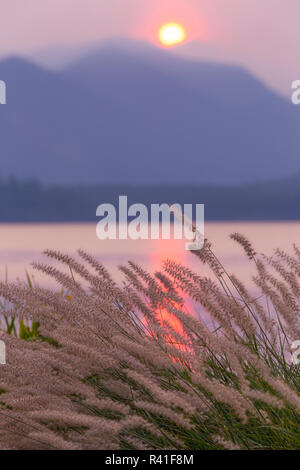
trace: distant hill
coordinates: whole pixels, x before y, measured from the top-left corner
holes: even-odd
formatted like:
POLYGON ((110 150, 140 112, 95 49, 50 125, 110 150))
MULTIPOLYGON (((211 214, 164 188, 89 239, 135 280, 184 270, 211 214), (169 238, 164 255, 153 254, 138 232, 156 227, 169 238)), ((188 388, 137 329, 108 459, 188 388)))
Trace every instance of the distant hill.
POLYGON ((24 178, 36 178, 45 183, 90 184, 100 183, 133 184, 223 184, 244 183, 285 177, 300 171, 300 141, 298 137, 300 128, 300 110, 268 89, 245 70, 235 66, 189 61, 146 44, 111 42, 85 53, 79 60, 60 71, 50 71, 19 58, 10 58, 0 62, 0 78, 7 82, 7 106, 0 106, 1 174, 5 178, 9 173, 24 178))

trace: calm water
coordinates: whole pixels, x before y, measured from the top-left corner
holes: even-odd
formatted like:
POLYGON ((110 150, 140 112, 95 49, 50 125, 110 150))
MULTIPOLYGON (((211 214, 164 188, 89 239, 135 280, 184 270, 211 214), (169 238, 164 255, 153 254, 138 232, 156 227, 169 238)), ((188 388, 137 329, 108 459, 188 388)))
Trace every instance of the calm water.
MULTIPOLYGON (((126 263, 129 259, 140 263, 150 271, 156 270, 165 258, 171 258, 187 264, 203 274, 205 270, 194 256, 184 250, 184 242, 178 241, 99 241, 96 236, 96 224, 30 224, 24 225, 13 224, 9 225, 0 225, 0 280, 5 279, 7 269, 9 280, 24 279, 26 268, 32 275, 33 271, 30 265, 31 261, 46 261, 46 257, 41 254, 43 250, 48 248, 55 249, 75 255, 77 248, 82 248, 93 254, 109 268, 114 275, 119 277, 117 268, 119 264, 126 263)), ((273 248, 280 247, 289 251, 293 242, 300 245, 300 223, 207 223, 205 228, 207 237, 213 242, 214 250, 231 273, 235 272, 245 281, 249 280, 253 271, 246 257, 241 250, 228 236, 234 231, 238 231, 246 235, 254 244, 257 250, 271 255, 273 248)), ((49 281, 39 274, 35 274, 36 281, 42 285, 49 285, 49 281)))

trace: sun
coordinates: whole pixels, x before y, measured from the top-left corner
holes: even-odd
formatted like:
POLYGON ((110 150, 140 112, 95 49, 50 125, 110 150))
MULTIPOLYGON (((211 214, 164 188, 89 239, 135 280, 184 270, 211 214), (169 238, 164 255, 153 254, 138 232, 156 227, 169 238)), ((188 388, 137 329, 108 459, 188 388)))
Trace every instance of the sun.
POLYGON ((160 29, 158 34, 160 42, 165 46, 170 46, 181 43, 185 40, 186 36, 186 33, 184 28, 180 24, 174 23, 170 23, 163 25, 160 29))

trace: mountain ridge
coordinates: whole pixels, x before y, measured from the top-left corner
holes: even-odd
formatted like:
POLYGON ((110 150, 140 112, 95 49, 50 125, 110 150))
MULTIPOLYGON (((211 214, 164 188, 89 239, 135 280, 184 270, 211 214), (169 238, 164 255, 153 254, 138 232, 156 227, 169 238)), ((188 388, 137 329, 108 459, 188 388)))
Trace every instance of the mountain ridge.
POLYGON ((299 154, 300 144, 296 138, 300 123, 300 114, 298 109, 269 89, 244 69, 236 66, 186 60, 167 51, 132 43, 121 46, 114 42, 88 54, 59 71, 50 71, 24 60, 13 58, 0 61, 0 78, 6 80, 8 93, 7 105, 0 107, 0 129, 2 162, 0 172, 4 176, 14 174, 19 177, 36 178, 46 183, 74 184, 79 183, 158 183, 231 184, 286 177, 300 170, 299 154))

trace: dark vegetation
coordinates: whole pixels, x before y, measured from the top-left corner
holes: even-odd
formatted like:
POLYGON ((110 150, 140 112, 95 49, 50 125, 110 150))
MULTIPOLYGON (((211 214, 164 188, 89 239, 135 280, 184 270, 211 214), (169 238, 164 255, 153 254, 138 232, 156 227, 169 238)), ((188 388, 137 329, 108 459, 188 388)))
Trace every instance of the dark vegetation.
POLYGON ((296 176, 294 179, 263 183, 235 186, 157 185, 144 186, 140 185, 56 186, 45 186, 36 181, 21 181, 13 178, 0 182, 0 222, 87 222, 96 220, 96 209, 99 204, 106 203, 111 203, 118 207, 118 195, 128 195, 128 204, 143 203, 150 207, 151 203, 182 203, 205 204, 205 220, 299 220, 300 178, 296 176))

